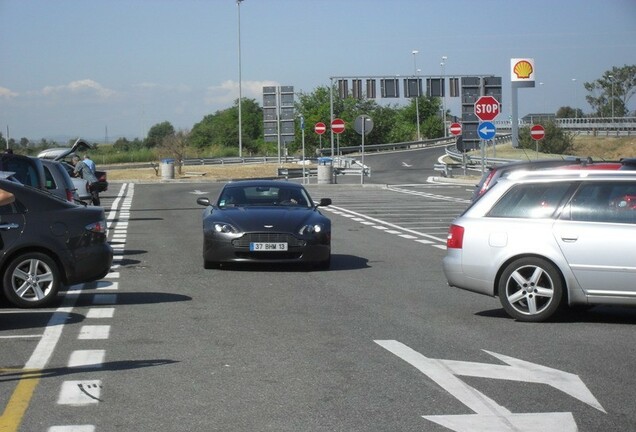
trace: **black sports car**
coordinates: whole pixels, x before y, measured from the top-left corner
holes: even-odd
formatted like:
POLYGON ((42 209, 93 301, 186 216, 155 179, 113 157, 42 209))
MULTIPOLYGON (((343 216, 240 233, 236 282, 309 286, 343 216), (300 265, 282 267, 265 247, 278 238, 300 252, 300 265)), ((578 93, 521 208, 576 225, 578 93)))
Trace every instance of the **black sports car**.
POLYGON ((321 269, 329 269, 331 256, 331 221, 317 210, 319 206, 329 206, 332 200, 324 197, 316 206, 302 185, 289 182, 273 180, 247 180, 228 183, 223 188, 215 204, 206 197, 198 198, 197 203, 207 207, 203 213, 203 257, 205 269, 216 268, 223 263, 259 262, 264 263, 310 263, 321 269))

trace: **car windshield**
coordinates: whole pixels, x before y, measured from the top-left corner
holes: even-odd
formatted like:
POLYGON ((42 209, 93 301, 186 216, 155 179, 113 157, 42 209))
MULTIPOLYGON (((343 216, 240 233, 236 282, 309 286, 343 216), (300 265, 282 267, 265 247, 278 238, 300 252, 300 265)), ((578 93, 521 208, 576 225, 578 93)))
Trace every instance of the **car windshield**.
POLYGON ((223 191, 218 201, 217 205, 221 208, 243 206, 278 206, 301 207, 311 207, 311 200, 304 189, 295 187, 261 186, 239 186, 235 187, 226 187, 223 191))

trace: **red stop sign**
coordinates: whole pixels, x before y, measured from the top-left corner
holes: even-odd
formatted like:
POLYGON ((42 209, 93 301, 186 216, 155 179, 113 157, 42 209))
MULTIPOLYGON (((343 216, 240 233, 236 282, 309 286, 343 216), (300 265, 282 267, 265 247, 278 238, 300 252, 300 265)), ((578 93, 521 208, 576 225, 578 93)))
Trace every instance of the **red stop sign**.
POLYGON ((475 102, 474 107, 474 112, 477 117, 482 121, 490 121, 494 119, 500 112, 500 105, 498 101, 494 97, 490 96, 482 96, 475 102))
POLYGON ((320 122, 318 122, 317 124, 316 122, 314 129, 315 133, 319 134, 320 135, 324 134, 326 130, 326 126, 324 123, 320 122))
POLYGON ((532 139, 537 140, 543 139, 545 135, 545 131, 543 126, 539 125, 533 125, 530 131, 530 134, 532 139))
POLYGON ((345 130, 345 123, 342 119, 336 118, 331 123, 331 128, 333 132, 333 133, 338 134, 343 133, 345 130))
POLYGON ((460 123, 451 123, 449 131, 450 129, 451 134, 456 135, 460 135, 462 132, 462 127, 460 123))

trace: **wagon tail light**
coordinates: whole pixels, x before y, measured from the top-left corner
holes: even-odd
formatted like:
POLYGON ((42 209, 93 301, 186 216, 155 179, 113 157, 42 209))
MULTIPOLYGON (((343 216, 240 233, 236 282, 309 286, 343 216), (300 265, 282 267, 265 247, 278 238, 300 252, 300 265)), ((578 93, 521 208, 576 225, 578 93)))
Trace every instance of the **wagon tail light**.
POLYGON ((451 224, 449 228, 447 239, 447 249, 462 249, 463 245, 464 227, 455 224, 451 224))
POLYGON ((106 221, 103 218, 101 221, 95 222, 85 226, 85 230, 95 233, 106 233, 107 231, 106 221))

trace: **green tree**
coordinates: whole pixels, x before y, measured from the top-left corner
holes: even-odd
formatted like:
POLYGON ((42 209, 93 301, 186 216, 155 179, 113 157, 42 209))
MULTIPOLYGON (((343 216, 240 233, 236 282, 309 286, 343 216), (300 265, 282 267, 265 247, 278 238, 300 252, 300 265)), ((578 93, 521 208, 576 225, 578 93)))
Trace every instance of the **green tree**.
POLYGON ((627 104, 636 92, 636 65, 626 65, 622 67, 615 67, 605 72, 602 77, 592 82, 588 82, 584 83, 584 87, 590 94, 585 97, 595 112, 595 116, 606 117, 612 116, 612 111, 615 117, 622 117, 628 114, 627 104))
POLYGON ((556 113, 556 118, 580 118, 584 117, 584 115, 581 109, 576 109, 568 106, 564 106, 559 108, 556 113))
MULTIPOLYGON (((199 150, 217 148, 226 149, 230 154, 238 155, 238 105, 206 116, 198 123, 194 125, 189 137, 189 141, 192 146, 199 150)), ((245 150, 251 153, 257 152, 261 143, 260 139, 262 134, 262 109, 254 99, 243 99, 241 107, 242 127, 242 143, 245 150)))
POLYGON ((568 154, 572 151, 574 140, 573 134, 562 129, 553 121, 548 121, 544 124, 545 134, 543 139, 536 141, 530 136, 530 126, 519 129, 519 147, 534 150, 538 147, 539 151, 544 153, 559 154, 568 154))
POLYGON ((148 148, 154 148, 161 144, 162 140, 166 137, 174 134, 175 130, 171 123, 166 121, 155 125, 151 127, 145 140, 144 141, 144 146, 148 148))

